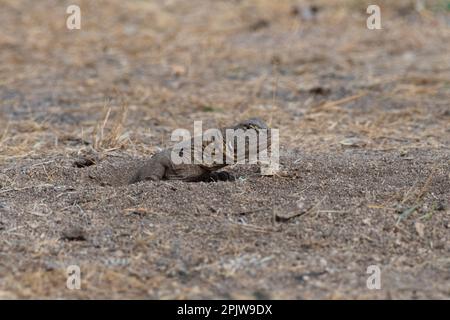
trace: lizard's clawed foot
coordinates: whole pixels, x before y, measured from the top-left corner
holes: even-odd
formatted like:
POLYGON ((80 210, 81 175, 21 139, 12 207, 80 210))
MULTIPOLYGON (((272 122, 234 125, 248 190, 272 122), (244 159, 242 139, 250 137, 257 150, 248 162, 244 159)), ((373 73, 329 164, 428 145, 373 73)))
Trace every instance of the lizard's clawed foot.
POLYGON ((235 181, 236 179, 233 175, 225 171, 222 171, 218 172, 212 172, 208 175, 204 181, 207 182, 227 181, 235 181))

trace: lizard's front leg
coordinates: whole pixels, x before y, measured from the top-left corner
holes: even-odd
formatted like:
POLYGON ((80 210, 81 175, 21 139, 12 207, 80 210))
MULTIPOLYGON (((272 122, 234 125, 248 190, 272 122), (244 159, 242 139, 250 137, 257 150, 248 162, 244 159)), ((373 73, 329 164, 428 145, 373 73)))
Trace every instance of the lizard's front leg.
POLYGON ((205 174, 204 175, 201 180, 201 181, 206 182, 228 181, 235 181, 236 179, 233 175, 225 171, 220 171, 216 172, 209 172, 205 174))
POLYGON ((136 183, 140 181, 157 181, 161 180, 164 176, 166 171, 166 167, 159 158, 151 158, 145 165, 139 169, 130 181, 129 184, 136 183))

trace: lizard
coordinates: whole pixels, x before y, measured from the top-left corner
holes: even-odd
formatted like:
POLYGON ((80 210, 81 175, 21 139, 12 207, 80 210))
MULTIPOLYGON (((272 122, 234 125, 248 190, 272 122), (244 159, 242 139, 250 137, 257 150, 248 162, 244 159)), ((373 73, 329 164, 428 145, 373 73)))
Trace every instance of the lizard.
MULTIPOLYGON (((233 126, 220 129, 222 139, 223 153, 224 157, 222 163, 206 163, 202 162, 198 163, 185 163, 175 164, 171 157, 174 147, 163 150, 155 154, 141 167, 137 171, 129 182, 131 184, 141 181, 180 180, 188 182, 231 181, 236 180, 233 176, 227 172, 218 170, 230 164, 225 159, 225 154, 231 150, 227 150, 227 143, 225 140, 227 128, 235 130, 242 129, 244 133, 248 130, 255 130, 257 134, 261 130, 267 130, 267 137, 269 137, 269 128, 264 121, 258 118, 252 118, 241 122, 233 126)), ((190 140, 186 141, 185 147, 192 149, 191 158, 194 153, 194 137, 190 140)), ((239 154, 236 149, 238 144, 234 142, 234 148, 232 156, 236 163, 239 154)), ((207 140, 202 139, 201 152, 211 143, 211 140, 207 140)), ((176 150, 182 158, 183 155, 183 148, 178 146, 176 150)), ((267 139, 267 143, 265 147, 266 149, 270 147, 270 139, 267 139)), ((248 157, 247 143, 246 145, 245 156, 248 157)), ((257 154, 261 151, 258 146, 256 150, 257 154)))

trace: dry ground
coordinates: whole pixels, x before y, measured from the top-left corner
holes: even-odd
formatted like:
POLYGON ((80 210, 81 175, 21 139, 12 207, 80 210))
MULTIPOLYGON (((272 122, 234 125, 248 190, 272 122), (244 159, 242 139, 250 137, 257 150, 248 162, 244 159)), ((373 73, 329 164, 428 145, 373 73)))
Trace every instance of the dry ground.
POLYGON ((366 29, 367 1, 206 1, 118 1, 64 1, 0 0, 0 298, 336 298, 450 298, 450 4, 447 0, 427 1, 425 10, 416 10, 412 1, 377 1, 382 7, 382 31, 366 29), (129 186, 125 182, 142 160, 170 143, 170 132, 176 128, 191 128, 195 119, 212 128, 253 116, 260 116, 281 132, 281 175, 261 178, 255 166, 235 166, 228 169, 240 177, 238 181, 213 183, 147 182, 129 186), (79 4, 82 11, 82 30, 65 29, 66 8, 70 4, 79 4), (75 264, 82 268, 82 290, 66 289, 66 267, 75 264), (366 269, 370 264, 381 267, 381 290, 366 289, 366 269), (312 2, 318 9, 316 17, 305 11, 312 2))

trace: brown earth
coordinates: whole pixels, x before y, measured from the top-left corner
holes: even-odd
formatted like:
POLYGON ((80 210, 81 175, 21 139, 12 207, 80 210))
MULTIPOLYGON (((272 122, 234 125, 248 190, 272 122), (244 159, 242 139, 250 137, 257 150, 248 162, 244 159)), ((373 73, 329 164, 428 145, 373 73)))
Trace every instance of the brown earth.
POLYGON ((246 298, 255 299, 450 298, 450 14, 448 1, 427 1, 423 10, 414 7, 414 1, 380 1, 383 30, 366 29, 367 1, 199 1, 61 1, 1 0, 0 21, 0 282, 0 298, 246 298), (280 131, 281 173, 272 177, 262 177, 257 166, 237 165, 226 169, 240 177, 235 182, 195 183, 168 181, 125 184, 144 158, 171 144, 170 133, 177 128, 192 129, 194 120, 204 120, 205 128, 226 125, 258 115, 280 131), (66 30, 66 9, 69 4, 79 4, 82 14, 82 30, 66 30), (66 267, 77 264, 81 270, 81 290, 66 289, 66 267), (366 285, 369 265, 380 266, 381 290, 369 290, 366 285))

